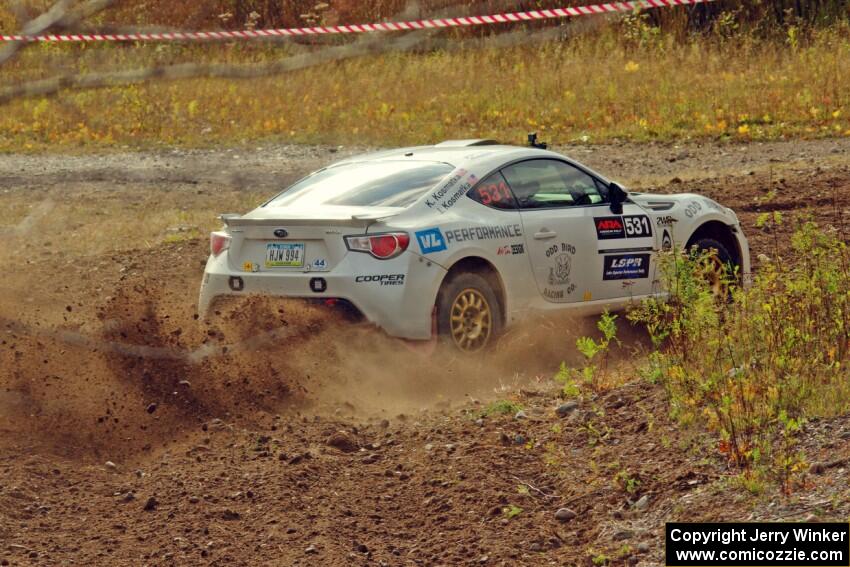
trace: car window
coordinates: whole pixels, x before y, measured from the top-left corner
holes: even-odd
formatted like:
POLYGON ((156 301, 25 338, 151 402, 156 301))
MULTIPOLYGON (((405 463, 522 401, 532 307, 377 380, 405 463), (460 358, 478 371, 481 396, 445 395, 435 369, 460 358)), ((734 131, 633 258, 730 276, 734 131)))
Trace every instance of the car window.
POLYGON ((536 159, 517 163, 503 169, 502 172, 516 198, 519 207, 525 209, 592 205, 606 202, 604 186, 593 177, 572 165, 557 160, 545 159, 536 159))
POLYGON ((278 207, 287 206, 312 206, 323 205, 407 207, 436 186, 438 182, 455 169, 447 163, 415 161, 375 161, 344 164, 333 166, 315 173, 299 181, 268 202, 266 206, 278 207))
POLYGON ((516 209, 517 205, 508 185, 500 172, 496 172, 477 184, 468 191, 467 196, 477 202, 489 207, 499 209, 516 209))

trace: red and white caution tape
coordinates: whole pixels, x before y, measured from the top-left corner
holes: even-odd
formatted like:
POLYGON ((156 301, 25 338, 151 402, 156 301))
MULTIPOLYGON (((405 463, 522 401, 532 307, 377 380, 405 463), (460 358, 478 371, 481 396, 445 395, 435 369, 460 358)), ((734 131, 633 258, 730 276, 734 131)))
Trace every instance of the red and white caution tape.
POLYGON ((544 20, 610 13, 629 12, 636 10, 708 3, 716 0, 633 0, 575 7, 452 18, 431 19, 410 21, 295 28, 230 31, 113 34, 25 35, 0 35, 0 42, 97 42, 136 41, 189 41, 245 39, 292 36, 422 30, 544 20))

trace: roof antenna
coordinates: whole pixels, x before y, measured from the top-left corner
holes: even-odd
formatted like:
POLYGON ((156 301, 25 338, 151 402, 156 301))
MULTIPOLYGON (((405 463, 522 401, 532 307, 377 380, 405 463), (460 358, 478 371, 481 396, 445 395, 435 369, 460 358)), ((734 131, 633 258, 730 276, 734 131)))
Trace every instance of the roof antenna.
POLYGON ((547 149, 548 145, 546 142, 537 142, 537 133, 533 132, 528 134, 528 146, 539 149, 547 149))

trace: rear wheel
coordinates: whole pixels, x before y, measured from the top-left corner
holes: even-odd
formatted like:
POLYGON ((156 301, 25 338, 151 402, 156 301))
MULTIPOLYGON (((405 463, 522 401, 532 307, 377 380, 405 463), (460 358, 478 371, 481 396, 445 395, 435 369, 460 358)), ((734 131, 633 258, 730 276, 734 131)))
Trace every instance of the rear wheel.
POLYGON ((735 265, 733 257, 727 248, 720 242, 711 238, 701 238, 692 244, 691 253, 698 257, 702 256, 703 260, 701 267, 702 275, 708 283, 715 295, 719 296, 728 295, 730 285, 733 281, 735 265))
POLYGON ((438 298, 437 311, 438 331, 441 339, 462 352, 477 352, 492 344, 502 328, 502 316, 496 294, 492 286, 485 277, 475 273, 462 273, 445 282, 438 298))

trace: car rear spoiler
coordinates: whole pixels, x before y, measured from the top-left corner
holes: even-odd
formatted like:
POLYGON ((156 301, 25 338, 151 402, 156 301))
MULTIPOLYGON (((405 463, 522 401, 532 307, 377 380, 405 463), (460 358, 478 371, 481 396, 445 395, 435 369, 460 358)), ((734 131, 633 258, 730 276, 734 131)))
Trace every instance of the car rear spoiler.
POLYGON ((368 226, 383 219, 390 218, 399 214, 402 210, 390 212, 375 212, 356 214, 346 216, 342 215, 336 218, 330 218, 326 216, 294 215, 281 215, 269 218, 246 218, 239 214, 229 213, 223 214, 218 217, 229 227, 276 226, 283 224, 292 225, 318 225, 341 226, 368 226))

